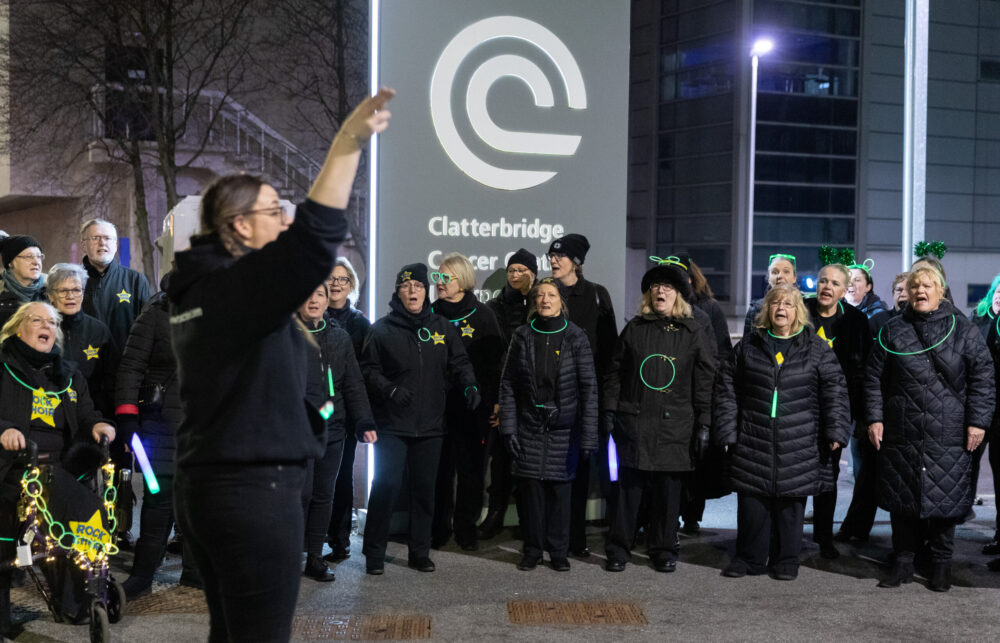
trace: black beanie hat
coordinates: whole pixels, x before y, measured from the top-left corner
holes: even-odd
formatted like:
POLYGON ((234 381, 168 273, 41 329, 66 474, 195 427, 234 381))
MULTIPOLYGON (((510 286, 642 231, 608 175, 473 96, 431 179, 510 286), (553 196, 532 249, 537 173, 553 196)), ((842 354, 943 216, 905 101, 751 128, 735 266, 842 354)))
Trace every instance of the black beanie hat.
POLYGON ((422 263, 404 265, 397 275, 395 285, 396 289, 407 281, 413 280, 422 283, 425 289, 429 288, 427 266, 422 263))
POLYGON ((555 240, 550 246, 549 253, 556 252, 564 254, 572 260, 576 265, 583 265, 587 253, 590 247, 589 242, 585 236, 578 234, 572 233, 555 240))
POLYGON ((4 268, 9 267, 14 258, 26 249, 32 247, 38 247, 41 251, 41 247, 37 240, 30 236, 26 235, 14 235, 4 239, 0 248, 0 256, 2 259, 4 268))
POLYGON ((668 261, 655 266, 646 272, 642 279, 641 288, 643 293, 647 292, 654 283, 669 283, 687 302, 691 299, 689 278, 686 266, 678 261, 668 261))
POLYGON ((537 260, 534 254, 523 248, 522 248, 510 256, 507 262, 508 269, 513 264, 519 264, 528 268, 533 274, 537 275, 538 271, 537 266, 537 260))

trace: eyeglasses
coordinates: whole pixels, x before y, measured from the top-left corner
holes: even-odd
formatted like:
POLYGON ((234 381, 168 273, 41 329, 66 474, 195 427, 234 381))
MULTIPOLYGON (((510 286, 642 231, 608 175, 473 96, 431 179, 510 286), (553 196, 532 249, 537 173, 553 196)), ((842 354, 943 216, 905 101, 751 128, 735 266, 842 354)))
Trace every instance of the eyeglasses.
POLYGON ((421 282, 413 280, 405 282, 398 287, 399 289, 420 290, 424 290, 425 288, 421 282))
POLYGON ((654 283, 649 287, 652 289, 656 289, 675 290, 674 285, 667 283, 654 283))
POLYGON ((68 288, 66 289, 53 289, 52 292, 57 296, 61 298, 65 298, 78 297, 83 294, 83 288, 68 288))
POLYGON ((36 262, 34 261, 42 262, 45 258, 45 254, 41 253, 36 254, 22 254, 15 257, 19 259, 23 259, 30 262, 36 262))
POLYGON ((85 241, 97 243, 101 242, 110 243, 117 240, 115 236, 101 235, 92 235, 84 238, 85 241))
POLYGON ((273 218, 278 218, 282 219, 291 218, 282 206, 271 206, 266 208, 255 209, 234 213, 231 218, 234 218, 238 216, 246 216, 258 214, 261 214, 269 216, 273 218))
POLYGON ((794 309, 795 305, 791 302, 785 301, 775 301, 770 304, 771 308, 779 309, 783 308, 794 309))
POLYGON ((44 326, 57 327, 58 323, 55 319, 43 317, 36 315, 28 316, 27 320, 30 325, 34 327, 40 327, 44 326))
POLYGON ((521 275, 530 272, 530 270, 526 268, 507 268, 507 275, 521 275))
POLYGON ((560 260, 567 257, 567 255, 563 253, 556 252, 552 252, 547 255, 550 261, 556 260, 560 260))
POLYGON ((328 284, 345 285, 350 285, 351 281, 350 277, 340 276, 342 277, 332 277, 328 279, 328 284))
POLYGON ((457 278, 447 273, 433 272, 429 275, 432 282, 437 283, 444 285, 448 285, 452 281, 457 279, 457 278))

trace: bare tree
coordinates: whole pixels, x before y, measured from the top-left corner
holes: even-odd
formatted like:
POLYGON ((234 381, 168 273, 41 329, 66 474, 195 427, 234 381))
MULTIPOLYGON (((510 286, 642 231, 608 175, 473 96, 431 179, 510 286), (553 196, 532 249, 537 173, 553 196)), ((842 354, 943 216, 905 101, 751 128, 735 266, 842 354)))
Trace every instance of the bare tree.
POLYGON ((134 196, 135 215, 145 274, 152 279, 154 270, 147 192, 163 188, 168 209, 178 202, 177 175, 197 162, 209 144, 222 108, 235 91, 249 91, 252 76, 248 73, 254 44, 255 0, 10 0, 8 6, 9 32, 0 39, 0 47, 10 52, 8 70, 10 138, 2 143, 16 155, 37 155, 59 140, 60 154, 49 152, 43 180, 58 184, 67 167, 83 154, 101 153, 128 168, 134 196), (147 186, 147 170, 154 170, 162 185, 147 186), (209 104, 204 97, 211 90, 213 99, 209 104))

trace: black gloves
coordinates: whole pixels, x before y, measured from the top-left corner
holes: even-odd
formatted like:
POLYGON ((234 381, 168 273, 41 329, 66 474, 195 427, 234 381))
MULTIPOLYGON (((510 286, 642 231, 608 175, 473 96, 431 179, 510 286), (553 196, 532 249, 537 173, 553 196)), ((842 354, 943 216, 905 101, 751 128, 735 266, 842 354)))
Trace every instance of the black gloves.
POLYGON ((471 411, 476 409, 480 405, 482 398, 476 386, 470 386, 465 389, 465 396, 467 409, 471 411))
POLYGON ((519 443, 515 434, 514 434, 504 436, 506 449, 512 460, 519 460, 521 452, 519 443))
POLYGON ((601 412, 599 424, 599 431, 602 442, 606 441, 609 436, 613 433, 615 425, 615 411, 606 410, 601 412))
POLYGON ((139 416, 136 414, 117 414, 115 418, 116 429, 117 435, 120 441, 125 444, 130 444, 132 435, 140 430, 139 416))
POLYGON ((396 404, 403 407, 409 406, 413 398, 412 392, 401 386, 396 386, 390 393, 389 398, 396 404))
POLYGON ((696 430, 694 438, 694 454, 697 462, 702 462, 708 457, 710 450, 710 427, 707 425, 700 425, 696 430))

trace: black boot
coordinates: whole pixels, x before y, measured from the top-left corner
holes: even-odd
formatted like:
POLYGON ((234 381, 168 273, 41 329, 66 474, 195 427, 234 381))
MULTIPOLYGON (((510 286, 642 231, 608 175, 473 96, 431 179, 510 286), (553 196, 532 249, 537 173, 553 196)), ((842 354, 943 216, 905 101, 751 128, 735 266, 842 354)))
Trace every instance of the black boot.
POLYGON ((130 602, 142 596, 151 594, 152 590, 152 586, 153 578, 149 577, 132 575, 123 582, 122 585, 127 601, 130 602))
POLYGON ((911 583, 914 572, 914 567, 912 562, 901 562, 897 560, 893 562, 892 567, 888 576, 877 585, 881 588, 897 588, 902 584, 911 583))
POLYGON ((335 580, 335 576, 334 572, 330 570, 325 561, 319 555, 308 554, 306 564, 303 575, 319 582, 330 582, 335 580))
POLYGON ((499 534, 503 529, 503 524, 505 515, 505 511, 490 509, 485 518, 479 527, 479 535, 481 539, 487 540, 492 538, 499 534))
POLYGON ((946 592, 950 590, 951 584, 951 564, 949 560, 948 562, 934 562, 932 568, 928 584, 928 588, 937 592, 946 592))

